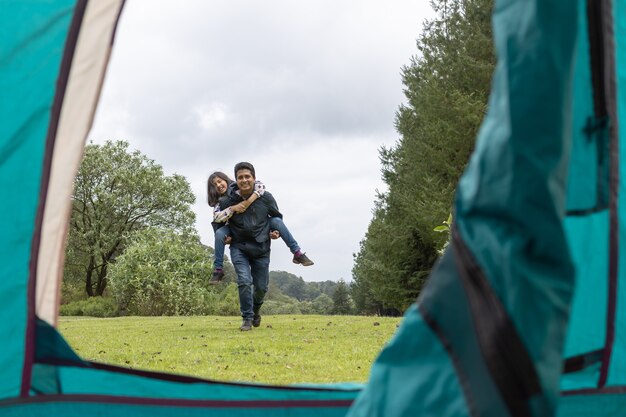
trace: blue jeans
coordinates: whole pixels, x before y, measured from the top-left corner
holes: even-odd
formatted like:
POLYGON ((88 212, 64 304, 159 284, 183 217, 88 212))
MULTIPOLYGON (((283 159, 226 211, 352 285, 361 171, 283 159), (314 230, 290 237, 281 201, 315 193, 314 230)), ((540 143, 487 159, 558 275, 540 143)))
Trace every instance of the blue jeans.
POLYGON ((301 249, 298 244, 280 217, 271 217, 269 223, 270 229, 279 231, 280 236, 293 255, 294 254, 301 249))
POLYGON ((244 320, 251 319, 254 317, 254 311, 258 312, 262 305, 269 285, 269 274, 270 254, 269 250, 263 254, 259 254, 252 255, 241 249, 231 245, 230 249, 231 259, 236 271, 241 315, 244 320))
POLYGON ((214 268, 222 268, 224 259, 225 247, 224 239, 228 235, 230 235, 230 229, 228 225, 225 225, 218 229, 214 233, 215 237, 214 252, 214 268))

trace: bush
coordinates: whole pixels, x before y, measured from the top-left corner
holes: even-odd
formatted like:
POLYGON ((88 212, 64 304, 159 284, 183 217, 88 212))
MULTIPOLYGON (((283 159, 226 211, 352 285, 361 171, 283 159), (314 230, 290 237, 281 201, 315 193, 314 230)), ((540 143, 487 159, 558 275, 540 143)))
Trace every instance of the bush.
POLYGON ((212 270, 210 263, 210 251, 199 243, 198 237, 180 235, 170 230, 146 229, 135 234, 126 250, 111 268, 109 275, 111 291, 122 310, 127 314, 149 316, 172 315, 188 315, 211 314, 212 305, 220 299, 216 293, 221 293, 220 289, 208 288, 207 282, 212 270))
POLYGON ((218 294, 219 298, 213 305, 214 308, 209 314, 225 316, 236 316, 240 315, 239 303, 238 288, 235 283, 230 283, 218 294))
POLYGON ((320 294, 312 303, 313 314, 331 314, 333 307, 333 302, 332 298, 325 294, 320 294))
POLYGON ((297 304, 299 311, 300 309, 301 314, 316 314, 316 313, 313 307, 313 303, 310 301, 301 301, 297 304))
POLYGON ((76 301, 65 304, 60 306, 60 316, 80 316, 103 317, 114 317, 119 315, 118 306, 114 299, 110 297, 91 297, 87 299, 76 301))
POLYGON ((303 314, 296 303, 290 303, 286 304, 278 301, 272 300, 265 301, 261 310, 262 314, 270 315, 293 314, 303 314))

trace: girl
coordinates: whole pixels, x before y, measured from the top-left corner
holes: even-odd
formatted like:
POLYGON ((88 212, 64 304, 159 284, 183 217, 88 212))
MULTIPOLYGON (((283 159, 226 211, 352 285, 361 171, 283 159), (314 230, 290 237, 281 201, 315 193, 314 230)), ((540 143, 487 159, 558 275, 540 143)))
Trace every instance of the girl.
MULTIPOLYGON (((230 191, 230 186, 233 182, 226 174, 216 171, 210 175, 207 182, 208 200, 209 206, 213 207, 213 225, 215 236, 215 247, 214 270, 209 283, 213 285, 217 284, 224 278, 223 263, 226 239, 230 234, 230 230, 227 223, 228 219, 234 214, 243 212, 258 198, 265 192, 265 187, 263 183, 259 181, 255 181, 255 189, 252 195, 246 200, 230 207, 221 208, 218 202, 220 197, 230 191)), ((272 239, 273 238, 281 237, 287 246, 294 255, 293 262, 305 266, 309 266, 315 264, 302 251, 281 218, 277 217, 273 217, 269 220, 272 239)))

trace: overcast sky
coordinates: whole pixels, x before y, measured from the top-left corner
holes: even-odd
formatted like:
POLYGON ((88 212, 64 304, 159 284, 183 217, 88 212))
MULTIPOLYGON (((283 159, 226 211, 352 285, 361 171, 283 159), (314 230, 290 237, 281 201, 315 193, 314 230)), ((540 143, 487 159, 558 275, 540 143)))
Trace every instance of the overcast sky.
POLYGON ((203 243, 214 247, 210 208, 206 203, 206 181, 210 173, 219 169, 233 177, 233 166, 240 161, 252 162, 258 178, 275 197, 289 229, 315 265, 307 268, 291 263, 292 256, 281 240, 273 241, 270 269, 288 271, 308 281, 350 279, 354 256, 371 220, 376 191, 385 189, 381 179, 378 148, 395 144, 398 138, 393 119, 398 106, 405 101, 400 69, 417 53, 416 44, 424 19, 434 17, 426 0, 286 0, 282 1, 224 0, 126 0, 90 141, 125 140, 164 167, 166 174, 179 173, 187 178, 196 196, 196 226, 203 243))

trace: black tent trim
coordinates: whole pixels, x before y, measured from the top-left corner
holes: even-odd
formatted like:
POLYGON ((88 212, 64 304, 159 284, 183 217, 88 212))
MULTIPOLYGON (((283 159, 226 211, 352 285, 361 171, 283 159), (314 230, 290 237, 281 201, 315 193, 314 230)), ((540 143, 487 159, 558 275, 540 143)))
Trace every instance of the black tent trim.
POLYGON ((491 287, 485 275, 469 249, 463 241, 457 228, 453 226, 451 246, 454 250, 457 267, 471 309, 477 337, 483 357, 488 369, 512 416, 521 417, 530 415, 527 402, 535 395, 541 393, 541 385, 533 362, 506 310, 491 287))

